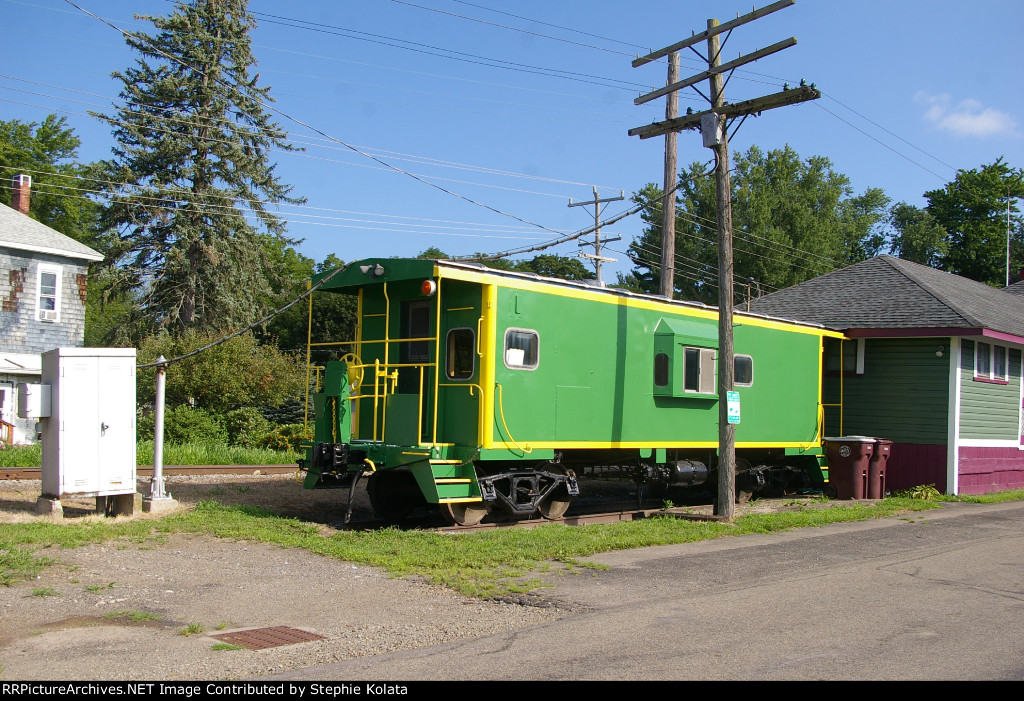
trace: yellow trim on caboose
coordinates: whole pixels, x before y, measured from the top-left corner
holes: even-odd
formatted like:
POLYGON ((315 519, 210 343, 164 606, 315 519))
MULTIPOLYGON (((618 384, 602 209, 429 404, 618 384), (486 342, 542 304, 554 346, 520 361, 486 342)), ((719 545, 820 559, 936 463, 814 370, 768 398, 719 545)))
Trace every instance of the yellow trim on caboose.
MULTIPOLYGON (((544 441, 532 442, 528 445, 533 448, 599 449, 642 448, 718 448, 718 441, 682 442, 656 441, 624 441, 620 442, 584 441, 544 441)), ((737 442, 734 447, 747 449, 762 448, 795 448, 806 449, 815 445, 802 442, 737 442)), ((484 448, 505 448, 511 450, 508 444, 498 443, 484 448)))
MULTIPOLYGON (((478 283, 485 286, 502 287, 607 304, 613 304, 718 321, 718 309, 700 309, 648 299, 642 299, 562 286, 557 284, 538 282, 448 267, 435 266, 435 275, 470 282, 478 283)), ((734 325, 746 325, 805 334, 838 338, 845 338, 842 333, 823 328, 810 327, 782 321, 776 321, 734 313, 734 325)))
POLYGON ((478 444, 482 447, 493 447, 494 415, 495 411, 494 402, 496 363, 497 352, 496 347, 497 321, 496 317, 497 305, 497 286, 493 284, 482 284, 481 314, 483 322, 480 326, 481 330, 479 343, 482 356, 480 363, 480 377, 482 409, 480 413, 480 424, 478 428, 478 444))
MULTIPOLYGON (((356 356, 362 359, 363 329, 364 290, 361 286, 358 291, 357 298, 356 333, 356 356)), ((359 430, 359 422, 360 414, 358 401, 350 397, 352 417, 351 422, 351 437, 355 439, 360 437, 359 430)), ((360 386, 355 388, 355 394, 358 395, 361 389, 361 382, 360 386)))

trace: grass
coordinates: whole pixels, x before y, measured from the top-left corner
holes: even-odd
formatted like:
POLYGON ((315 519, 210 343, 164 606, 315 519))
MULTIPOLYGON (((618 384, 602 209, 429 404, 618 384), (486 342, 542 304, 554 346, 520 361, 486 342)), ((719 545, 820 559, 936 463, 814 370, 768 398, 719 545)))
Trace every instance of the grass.
MULTIPOLYGON (((164 444, 163 464, 172 465, 271 465, 296 463, 302 455, 293 451, 279 451, 267 449, 253 449, 217 444, 164 444)), ((33 467, 40 467, 42 460, 41 443, 28 446, 12 446, 0 451, 0 468, 33 467)), ((152 440, 137 442, 137 465, 152 465, 154 450, 152 440)))
MULTIPOLYGON (((292 451, 279 451, 267 449, 257 449, 217 444, 190 443, 182 445, 168 444, 164 446, 163 463, 169 465, 264 465, 296 463, 299 458, 304 456, 292 451)), ((137 464, 148 465, 153 464, 153 441, 139 441, 137 448, 137 464)))
POLYGON ((226 643, 220 642, 222 643, 217 643, 211 646, 211 650, 216 651, 225 651, 247 649, 242 646, 226 643))
POLYGON ((50 587, 44 587, 40 588, 32 589, 31 595, 33 596, 42 598, 47 597, 61 596, 60 592, 50 587))
POLYGON ((199 623, 192 623, 179 631, 178 634, 182 636, 187 637, 205 632, 205 626, 199 623))
POLYGON ((29 467, 40 467, 42 462, 42 451, 41 442, 36 444, 25 446, 10 446, 0 451, 0 467, 6 468, 29 467))
POLYGON ((1000 503, 1008 501, 1013 501, 1024 500, 1024 489, 1014 489, 982 495, 939 496, 937 501, 957 501, 971 503, 987 504, 1000 503))
MULTIPOLYGON (((552 524, 532 529, 503 529, 455 535, 424 531, 404 531, 393 528, 366 532, 343 531, 324 536, 319 525, 281 516, 256 506, 227 506, 213 500, 200 502, 194 509, 157 519, 132 521, 44 522, 0 524, 0 556, 9 555, 0 573, 0 583, 8 585, 19 579, 27 579, 49 562, 31 555, 34 549, 55 545, 71 549, 89 543, 115 541, 136 543, 164 538, 171 533, 194 533, 303 549, 319 555, 382 568, 394 576, 417 575, 432 583, 449 586, 463 594, 483 597, 528 591, 542 585, 538 577, 555 566, 569 572, 595 566, 582 558, 602 552, 758 533, 768 533, 848 521, 865 520, 941 508, 934 500, 890 498, 871 503, 834 503, 827 508, 808 507, 775 513, 742 516, 730 524, 659 517, 633 522, 575 527, 552 524)), ((962 497, 957 500, 986 503, 1024 498, 1024 490, 983 497, 962 497)))

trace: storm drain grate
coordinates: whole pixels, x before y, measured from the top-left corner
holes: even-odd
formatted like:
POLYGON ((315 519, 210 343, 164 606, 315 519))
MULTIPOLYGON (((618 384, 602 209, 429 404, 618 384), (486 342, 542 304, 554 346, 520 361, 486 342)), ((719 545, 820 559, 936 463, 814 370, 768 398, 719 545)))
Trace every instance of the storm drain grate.
POLYGON ((277 627, 260 628, 213 635, 209 636, 223 642, 255 650, 263 649, 322 639, 324 636, 285 626, 275 626, 277 627))

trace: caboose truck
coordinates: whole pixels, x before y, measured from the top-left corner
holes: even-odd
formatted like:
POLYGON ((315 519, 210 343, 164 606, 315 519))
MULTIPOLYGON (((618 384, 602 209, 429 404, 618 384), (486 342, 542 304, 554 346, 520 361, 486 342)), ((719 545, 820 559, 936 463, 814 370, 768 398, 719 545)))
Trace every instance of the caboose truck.
MULTIPOLYGON (((715 466, 718 431, 716 381, 717 313, 714 308, 457 262, 381 258, 352 263, 323 284, 322 291, 358 296, 357 335, 343 359, 326 363, 321 389, 314 395, 315 435, 301 466, 306 488, 346 487, 351 490, 365 473, 370 501, 380 518, 400 519, 425 502, 438 505, 451 522, 475 525, 493 510, 520 517, 560 518, 579 491, 576 474, 584 467, 606 465, 630 466, 646 477, 672 488, 704 485, 715 466)), ((821 370, 823 338, 843 336, 827 329, 748 314, 735 315, 736 387, 743 407, 737 431, 737 493, 745 498, 758 489, 779 489, 821 478, 821 370)))

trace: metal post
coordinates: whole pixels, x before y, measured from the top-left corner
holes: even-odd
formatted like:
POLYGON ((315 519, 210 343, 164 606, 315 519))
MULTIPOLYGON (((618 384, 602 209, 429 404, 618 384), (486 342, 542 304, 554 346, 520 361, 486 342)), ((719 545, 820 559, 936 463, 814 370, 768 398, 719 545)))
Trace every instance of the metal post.
POLYGON ((156 391, 154 425, 154 463, 150 499, 155 500, 161 500, 170 498, 165 491, 164 479, 162 474, 163 460, 163 439, 165 392, 166 358, 160 354, 157 360, 156 391))

